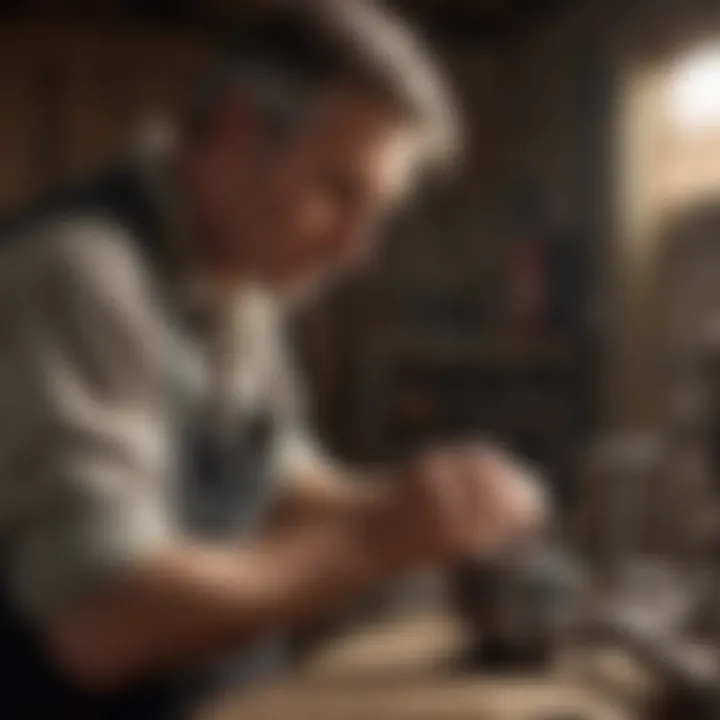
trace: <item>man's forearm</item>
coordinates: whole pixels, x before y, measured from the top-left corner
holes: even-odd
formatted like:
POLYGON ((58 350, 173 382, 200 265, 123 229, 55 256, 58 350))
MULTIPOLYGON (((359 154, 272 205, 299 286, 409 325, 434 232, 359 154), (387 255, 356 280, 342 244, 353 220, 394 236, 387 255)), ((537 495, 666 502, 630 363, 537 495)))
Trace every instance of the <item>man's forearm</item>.
POLYGON ((272 515, 270 525, 271 529, 284 528, 304 524, 324 523, 343 519, 352 522, 355 517, 364 513, 376 503, 386 491, 387 484, 385 475, 379 472, 361 474, 339 467, 325 467, 294 475, 289 479, 272 515))
POLYGON ((174 666, 195 662, 240 648, 271 632, 290 628, 341 604, 393 570, 370 546, 359 518, 355 523, 332 523, 298 528, 274 534, 253 547, 233 551, 194 547, 178 548, 132 571, 53 621, 49 634, 56 658, 69 673, 81 682, 101 686, 112 686, 174 666))

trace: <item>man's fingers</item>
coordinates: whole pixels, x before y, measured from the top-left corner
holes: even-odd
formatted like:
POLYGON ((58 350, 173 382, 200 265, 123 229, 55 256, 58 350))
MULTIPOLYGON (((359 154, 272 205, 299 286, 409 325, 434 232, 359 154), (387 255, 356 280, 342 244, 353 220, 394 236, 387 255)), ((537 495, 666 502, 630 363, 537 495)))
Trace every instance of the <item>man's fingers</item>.
POLYGON ((480 538, 489 548, 490 552, 495 552, 506 544, 529 539, 537 532, 544 522, 544 494, 539 475, 523 464, 512 459, 504 451, 487 448, 476 448, 469 452, 466 461, 475 472, 473 484, 475 490, 478 516, 484 519, 485 527, 480 528, 480 538))
POLYGON ((388 529, 391 537, 422 561, 443 562, 459 560, 464 557, 495 555, 532 536, 542 524, 544 503, 541 484, 532 473, 500 452, 483 448, 465 446, 460 451, 457 447, 429 452, 408 468, 409 476, 396 493, 387 519, 394 527, 388 529))

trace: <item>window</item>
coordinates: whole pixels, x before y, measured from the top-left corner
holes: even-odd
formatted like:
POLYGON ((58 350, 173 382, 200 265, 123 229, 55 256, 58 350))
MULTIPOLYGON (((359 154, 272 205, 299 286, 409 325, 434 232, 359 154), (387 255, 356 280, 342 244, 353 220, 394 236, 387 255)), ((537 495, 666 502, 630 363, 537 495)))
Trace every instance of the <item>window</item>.
POLYGON ((716 129, 720 130, 720 44, 701 49, 681 58, 675 65, 671 73, 668 96, 670 115, 676 129, 685 132, 693 132, 716 129))

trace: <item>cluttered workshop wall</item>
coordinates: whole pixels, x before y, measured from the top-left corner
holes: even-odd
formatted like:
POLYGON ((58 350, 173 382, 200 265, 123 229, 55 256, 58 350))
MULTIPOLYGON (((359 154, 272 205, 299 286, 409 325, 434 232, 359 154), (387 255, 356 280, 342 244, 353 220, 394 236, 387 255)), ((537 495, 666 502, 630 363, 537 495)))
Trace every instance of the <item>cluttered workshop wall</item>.
POLYGON ((111 25, 60 25, 26 22, 4 22, 0 28, 0 150, 3 160, 0 170, 0 210, 7 210, 61 181, 89 172, 128 146, 142 126, 173 112, 183 97, 187 85, 195 76, 209 52, 208 42, 190 35, 111 25))

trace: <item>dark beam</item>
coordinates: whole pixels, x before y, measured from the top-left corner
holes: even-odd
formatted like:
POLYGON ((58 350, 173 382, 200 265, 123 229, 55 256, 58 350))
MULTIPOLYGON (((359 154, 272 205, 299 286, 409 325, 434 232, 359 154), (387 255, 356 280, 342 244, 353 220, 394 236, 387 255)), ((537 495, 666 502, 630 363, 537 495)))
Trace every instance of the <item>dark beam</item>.
MULTIPOLYGON (((0 17, 20 17, 32 19, 88 23, 114 21, 143 24, 222 37, 228 33, 241 16, 248 0, 243 3, 218 0, 211 2, 200 0, 34 0, 27 2, 16 0, 4 0, 0 5, 0 17)), ((462 45, 466 47, 484 47, 509 41, 552 16, 570 0, 391 0, 390 5, 426 29, 427 33, 441 44, 462 45)))
POLYGON ((513 39, 553 17, 569 0, 497 0, 473 2, 472 0, 458 0, 447 2, 436 0, 397 0, 394 4, 399 10, 425 27, 432 36, 440 42, 460 43, 466 46, 483 46, 500 44, 513 39))

